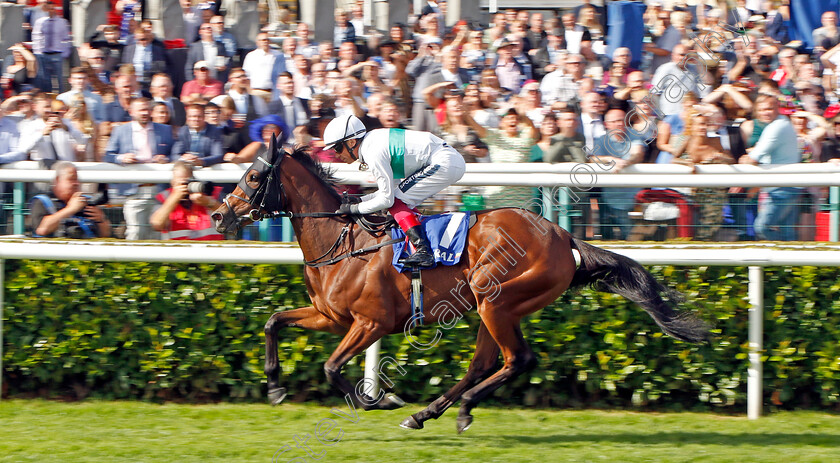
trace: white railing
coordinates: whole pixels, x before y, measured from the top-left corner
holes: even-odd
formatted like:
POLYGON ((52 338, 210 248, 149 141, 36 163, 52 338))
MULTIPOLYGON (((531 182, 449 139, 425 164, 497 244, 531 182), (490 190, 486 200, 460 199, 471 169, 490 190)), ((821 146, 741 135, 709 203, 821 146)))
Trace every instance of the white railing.
MULTIPOLYGON (((755 420, 760 416, 762 407, 762 373, 761 352, 763 348, 763 267, 808 265, 819 266, 840 266, 840 245, 795 246, 760 243, 750 246, 737 244, 705 245, 701 244, 653 245, 640 244, 606 245, 601 247, 634 259, 644 265, 723 266, 749 266, 749 322, 748 417, 755 420)), ((302 264, 303 256, 299 247, 287 244, 241 244, 186 242, 142 242, 61 241, 55 240, 8 239, 0 241, 0 371, 2 373, 4 260, 10 259, 69 260, 119 262, 231 263, 236 264, 302 264)), ((379 342, 368 350, 366 365, 378 365, 379 342)), ((366 375, 375 385, 378 380, 372 369, 366 368, 366 375)), ((0 374, 0 390, 2 390, 2 374, 0 374)))
MULTIPOLYGON (((466 174, 457 184, 465 186, 515 186, 618 187, 726 187, 733 186, 752 187, 775 186, 840 186, 840 166, 826 163, 767 166, 732 165, 710 165, 696 166, 696 174, 689 167, 676 165, 642 164, 633 165, 618 173, 603 170, 596 164, 561 163, 481 164, 468 164, 466 174)), ((109 163, 76 163, 81 182, 134 183, 169 183, 172 164, 145 164, 127 167, 109 163)), ((54 172, 38 168, 38 163, 31 161, 22 161, 0 166, 0 182, 49 182, 54 176, 54 172)), ((225 183, 237 183, 249 165, 225 163, 197 170, 195 174, 197 179, 225 183)), ((335 171, 335 176, 344 183, 368 186, 376 186, 370 173, 359 171, 357 165, 326 164, 335 171)))
MULTIPOLYGON (((840 167, 830 163, 808 163, 772 166, 730 165, 699 165, 694 172, 690 167, 670 164, 636 164, 619 173, 605 171, 597 164, 549 163, 526 163, 512 164, 472 163, 467 165, 466 175, 456 184, 466 186, 524 186, 558 188, 565 187, 558 195, 544 188, 544 217, 569 230, 571 224, 569 213, 574 191, 582 191, 595 187, 634 187, 638 188, 677 187, 713 187, 832 186, 829 198, 830 221, 829 226, 829 240, 840 241, 840 167)), ((172 164, 144 164, 126 167, 110 163, 76 163, 81 182, 120 183, 170 183, 172 164)), ((0 166, 0 182, 49 182, 55 176, 53 171, 39 169, 36 161, 21 161, 0 166)), ((237 183, 249 165, 224 163, 195 171, 196 179, 223 183, 237 183)), ((368 187, 376 185, 371 173, 359 171, 357 164, 327 164, 340 182, 368 187)), ((15 233, 23 233, 24 194, 21 186, 15 196, 14 209, 15 233)))

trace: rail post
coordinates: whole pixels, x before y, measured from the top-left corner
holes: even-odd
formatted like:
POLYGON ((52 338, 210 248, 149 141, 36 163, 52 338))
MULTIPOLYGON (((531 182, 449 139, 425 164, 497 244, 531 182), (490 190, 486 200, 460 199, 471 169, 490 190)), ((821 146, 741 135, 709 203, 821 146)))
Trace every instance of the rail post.
POLYGON ((370 397, 377 397, 379 393, 379 373, 377 370, 379 362, 381 343, 381 338, 371 345, 366 351, 364 373, 365 383, 373 385, 372 386, 369 392, 370 397))
POLYGON ((763 268, 756 266, 749 266, 749 287, 748 291, 750 304, 748 329, 749 333, 749 346, 748 391, 747 403, 748 419, 755 420, 759 418, 761 414, 763 401, 762 396, 762 378, 763 372, 761 358, 761 354, 763 347, 763 324, 764 320, 763 307, 763 268))

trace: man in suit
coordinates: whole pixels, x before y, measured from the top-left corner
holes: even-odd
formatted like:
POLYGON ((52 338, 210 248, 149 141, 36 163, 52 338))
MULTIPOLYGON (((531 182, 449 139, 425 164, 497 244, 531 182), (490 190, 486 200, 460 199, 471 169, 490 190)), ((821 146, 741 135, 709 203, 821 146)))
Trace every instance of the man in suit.
MULTIPOLYGON (((101 30, 92 36, 89 42, 91 47, 101 53, 102 59, 100 63, 98 59, 92 59, 97 55, 89 54, 88 59, 93 67, 93 61, 97 61, 98 67, 98 72, 103 72, 109 75, 116 70, 122 61, 122 54, 126 44, 120 43, 120 32, 118 26, 109 24, 100 26, 101 30)), ((109 80, 103 80, 104 83, 109 83, 109 80)))
POLYGON ((155 73, 167 73, 168 62, 164 47, 158 42, 152 42, 152 34, 143 28, 137 28, 134 33, 135 43, 126 46, 123 51, 122 62, 132 64, 135 68, 137 79, 144 90, 148 90, 150 85, 151 79, 155 73))
POLYGON ((186 107, 186 126, 180 128, 178 132, 178 138, 172 149, 172 157, 176 160, 184 161, 200 167, 213 165, 222 162, 224 154, 223 149, 221 128, 207 124, 205 120, 205 104, 191 104, 186 107))
MULTIPOLYGON (((452 82, 455 89, 461 89, 466 84, 470 82, 469 74, 463 69, 459 68, 460 53, 455 47, 447 47, 442 50, 441 59, 441 67, 428 72, 423 81, 423 86, 421 90, 443 82, 452 82)), ((426 110, 425 113, 425 125, 423 129, 418 128, 417 130, 428 130, 434 126, 433 113, 430 118, 431 111, 426 110)), ((442 88, 436 91, 435 95, 437 99, 442 100, 446 90, 442 88)), ((423 102, 424 107, 428 108, 428 103, 423 102)))
POLYGON ((150 91, 153 99, 153 103, 162 102, 168 106, 170 114, 170 125, 178 127, 184 126, 186 121, 186 113, 184 105, 181 101, 173 96, 173 85, 170 77, 166 74, 162 73, 154 74, 150 87, 150 91))
MULTIPOLYGON (((233 101, 236 107, 234 114, 245 114, 245 119, 249 122, 269 114, 269 109, 264 99, 250 93, 249 80, 245 71, 240 68, 235 68, 231 70, 229 77, 229 90, 227 94, 233 101)), ((213 99, 213 102, 221 106, 222 97, 216 97, 220 100, 213 99)))
POLYGON ((63 71, 64 60, 70 56, 72 47, 70 39, 70 29, 68 21, 57 15, 55 5, 50 2, 44 5, 48 15, 40 18, 34 23, 32 32, 33 50, 43 71, 44 81, 41 85, 41 89, 48 92, 53 92, 53 77, 57 80, 58 92, 64 92, 66 87, 63 71))
POLYGON ((213 35, 215 40, 223 45, 225 51, 225 55, 229 60, 229 66, 233 64, 230 63, 237 55, 238 48, 236 39, 232 33, 225 28, 224 17, 220 15, 215 15, 210 19, 210 24, 213 29, 213 35))
POLYGON ((134 94, 134 88, 135 82, 129 74, 121 74, 114 80, 115 99, 104 105, 105 121, 112 123, 119 124, 132 121, 129 112, 129 106, 132 100, 138 96, 134 94))
POLYGON ((193 71, 195 64, 200 61, 207 61, 209 69, 209 77, 223 82, 227 80, 227 62, 226 52, 223 44, 215 40, 212 26, 209 22, 202 24, 199 28, 199 32, 200 40, 192 43, 189 47, 187 58, 185 65, 185 80, 189 81, 195 78, 193 71))
MULTIPOLYGON (((284 72, 279 75, 277 85, 277 92, 269 106, 269 114, 279 114, 284 120, 290 129, 294 129, 295 127, 307 125, 310 119, 310 114, 308 100, 303 99, 295 96, 295 83, 292 75, 288 72, 284 72)), ((294 142, 293 136, 290 134, 289 140, 290 144, 294 142)))
POLYGON ((584 94, 581 103, 580 125, 578 124, 584 137, 586 149, 592 151, 594 148, 596 140, 603 136, 607 133, 603 118, 607 107, 603 95, 593 91, 584 94))
MULTIPOLYGON (((169 163, 174 141, 171 127, 151 122, 151 106, 148 98, 140 97, 132 100, 128 108, 133 122, 114 127, 105 154, 105 161, 122 165, 131 165, 141 163, 169 163)), ((150 224, 150 217, 156 205, 154 198, 157 188, 155 184, 123 184, 114 186, 127 198, 124 205, 124 215, 126 222, 126 239, 133 240, 154 238, 150 224)))

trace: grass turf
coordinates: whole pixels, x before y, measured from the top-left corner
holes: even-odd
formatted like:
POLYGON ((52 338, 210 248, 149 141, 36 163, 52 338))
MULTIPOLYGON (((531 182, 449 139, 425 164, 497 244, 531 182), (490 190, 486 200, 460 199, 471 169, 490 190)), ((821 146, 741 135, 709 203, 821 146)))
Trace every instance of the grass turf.
POLYGON ((641 413, 618 411, 568 411, 478 408, 474 411, 475 419, 472 427, 460 437, 455 431, 456 410, 450 410, 440 420, 427 422, 425 430, 409 431, 396 426, 406 416, 421 409, 413 404, 401 410, 352 413, 346 404, 334 408, 344 416, 333 414, 331 408, 312 405, 284 404, 280 406, 227 404, 191 405, 88 401, 79 403, 13 400, 0 402, 0 461, 99 462, 177 462, 208 461, 241 462, 306 461, 379 463, 397 461, 420 462, 629 462, 659 461, 676 462, 840 462, 840 416, 814 412, 779 412, 751 422, 744 417, 689 413, 641 413), (314 437, 319 421, 334 419, 336 428, 327 433, 327 422, 320 428, 327 447, 314 437), (307 437, 311 455, 296 445, 307 437), (291 449, 274 458, 274 454, 286 444, 291 449))

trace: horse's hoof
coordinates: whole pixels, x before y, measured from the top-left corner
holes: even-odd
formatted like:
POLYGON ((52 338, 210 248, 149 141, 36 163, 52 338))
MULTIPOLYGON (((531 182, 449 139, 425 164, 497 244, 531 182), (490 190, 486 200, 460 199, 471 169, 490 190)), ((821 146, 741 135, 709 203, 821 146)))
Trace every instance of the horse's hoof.
POLYGON ((459 416, 456 421, 456 426, 458 434, 460 434, 469 429, 472 423, 473 419, 472 415, 468 415, 461 417, 459 416))
POLYGON ((274 406, 279 405, 283 401, 287 394, 286 389, 281 387, 282 388, 277 388, 269 390, 268 395, 269 403, 274 406))
POLYGON ((407 403, 400 398, 395 394, 389 392, 379 403, 379 409, 384 410, 391 410, 403 407, 407 403))
POLYGON ((423 429, 424 426, 422 422, 418 422, 412 414, 404 420, 400 425, 401 428, 416 430, 423 429))

